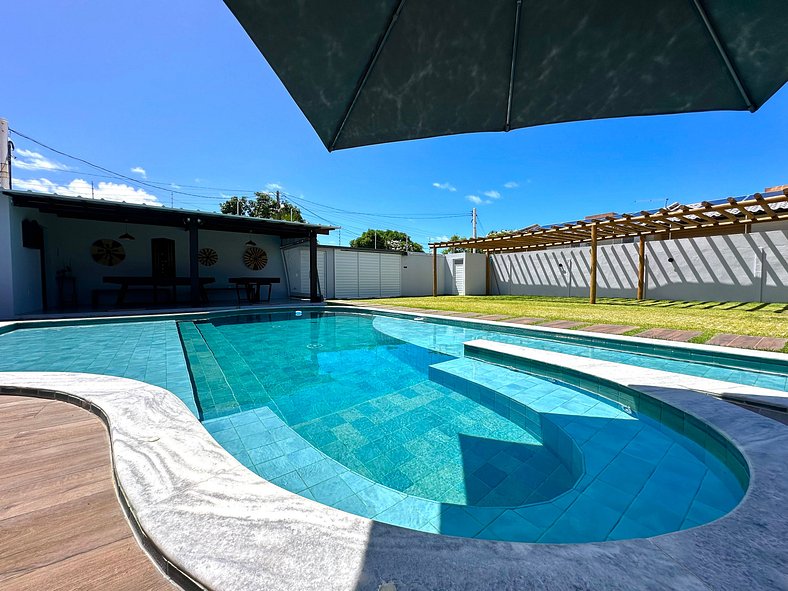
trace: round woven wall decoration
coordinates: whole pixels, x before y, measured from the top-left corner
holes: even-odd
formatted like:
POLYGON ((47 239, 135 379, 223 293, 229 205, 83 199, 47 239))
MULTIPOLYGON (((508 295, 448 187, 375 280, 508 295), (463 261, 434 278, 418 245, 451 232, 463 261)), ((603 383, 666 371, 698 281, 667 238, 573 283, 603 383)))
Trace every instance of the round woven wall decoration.
POLYGON ((198 251, 197 259, 200 265, 208 267, 212 266, 218 262, 218 254, 214 249, 210 248, 203 248, 198 251))
POLYGON ((115 240, 111 239, 98 239, 91 246, 91 256, 96 263, 107 266, 115 266, 124 260, 126 255, 123 246, 115 240))
POLYGON ((267 253, 262 249, 258 247, 248 247, 243 254, 243 261, 245 266, 250 269, 255 271, 263 269, 267 265, 268 259, 267 253))

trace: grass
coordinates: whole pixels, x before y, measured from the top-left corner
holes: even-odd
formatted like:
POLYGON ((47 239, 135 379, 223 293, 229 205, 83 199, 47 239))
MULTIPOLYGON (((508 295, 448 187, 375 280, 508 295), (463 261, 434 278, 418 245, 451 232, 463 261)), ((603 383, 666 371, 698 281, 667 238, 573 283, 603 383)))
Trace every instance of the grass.
MULTIPOLYGON (((423 309, 505 315, 509 317, 536 317, 548 320, 571 320, 586 323, 595 323, 630 325, 640 327, 627 334, 633 334, 649 328, 664 328, 702 331, 701 335, 695 338, 693 342, 704 342, 714 335, 720 333, 727 333, 788 338, 788 303, 703 302, 652 300, 638 301, 634 299, 614 298, 601 298, 593 305, 585 298, 522 296, 440 296, 427 297, 394 298, 385 300, 387 304, 423 309)), ((381 300, 368 300, 369 303, 382 303, 381 300)), ((788 346, 782 350, 788 352, 788 346)))

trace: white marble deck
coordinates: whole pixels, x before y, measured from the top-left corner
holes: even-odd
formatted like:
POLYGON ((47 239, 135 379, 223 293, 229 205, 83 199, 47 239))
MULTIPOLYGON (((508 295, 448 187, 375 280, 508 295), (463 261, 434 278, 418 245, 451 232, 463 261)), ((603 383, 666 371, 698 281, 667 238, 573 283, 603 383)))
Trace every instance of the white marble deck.
POLYGON ((788 589, 788 520, 783 509, 788 501, 788 427, 688 389, 686 384, 654 384, 634 367, 627 385, 640 389, 651 383, 647 393, 701 418, 728 435, 739 446, 751 466, 751 485, 742 503, 732 513, 708 525, 653 538, 601 543, 556 545, 497 542, 429 534, 382 524, 336 510, 283 490, 250 472, 215 442, 181 401, 166 390, 128 379, 84 374, 40 373, 0 373, 0 393, 49 396, 53 392, 67 393, 107 417, 117 482, 140 528, 165 558, 204 587, 215 590, 377 590, 382 583, 393 582, 397 589, 488 590, 550 589, 788 589))

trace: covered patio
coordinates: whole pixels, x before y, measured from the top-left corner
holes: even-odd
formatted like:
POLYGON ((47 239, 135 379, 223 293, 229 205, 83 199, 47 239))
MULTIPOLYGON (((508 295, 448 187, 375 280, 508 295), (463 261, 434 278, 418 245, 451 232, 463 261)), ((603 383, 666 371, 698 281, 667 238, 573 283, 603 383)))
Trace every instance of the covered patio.
POLYGON ((258 303, 289 299, 290 293, 281 247, 302 242, 309 246, 309 301, 319 303, 323 298, 317 271, 317 236, 328 234, 334 227, 303 223, 46 194, 5 190, 0 201, 0 223, 6 226, 0 263, 7 271, 8 282, 0 292, 0 316, 9 318, 38 313, 138 308, 185 307, 197 308, 224 303, 258 303))

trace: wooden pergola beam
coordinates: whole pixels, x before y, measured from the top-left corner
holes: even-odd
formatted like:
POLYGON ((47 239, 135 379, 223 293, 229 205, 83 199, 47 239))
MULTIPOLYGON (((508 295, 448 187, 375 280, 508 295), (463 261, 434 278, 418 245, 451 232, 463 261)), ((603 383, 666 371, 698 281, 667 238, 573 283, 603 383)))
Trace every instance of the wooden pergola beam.
POLYGON ((764 222, 788 218, 788 210, 776 210, 772 205, 776 203, 788 203, 788 189, 781 194, 765 197, 759 193, 739 201, 731 197, 724 203, 713 204, 706 201, 695 207, 683 205, 676 210, 661 209, 657 212, 641 211, 639 215, 625 214, 618 217, 612 215, 600 220, 581 220, 545 228, 541 227, 528 231, 520 231, 496 237, 437 243, 429 246, 473 248, 491 252, 515 252, 546 248, 554 246, 578 244, 592 241, 592 232, 596 241, 624 237, 640 237, 701 229, 725 228, 734 224, 764 222), (746 208, 757 205, 761 211, 751 212, 746 208))

